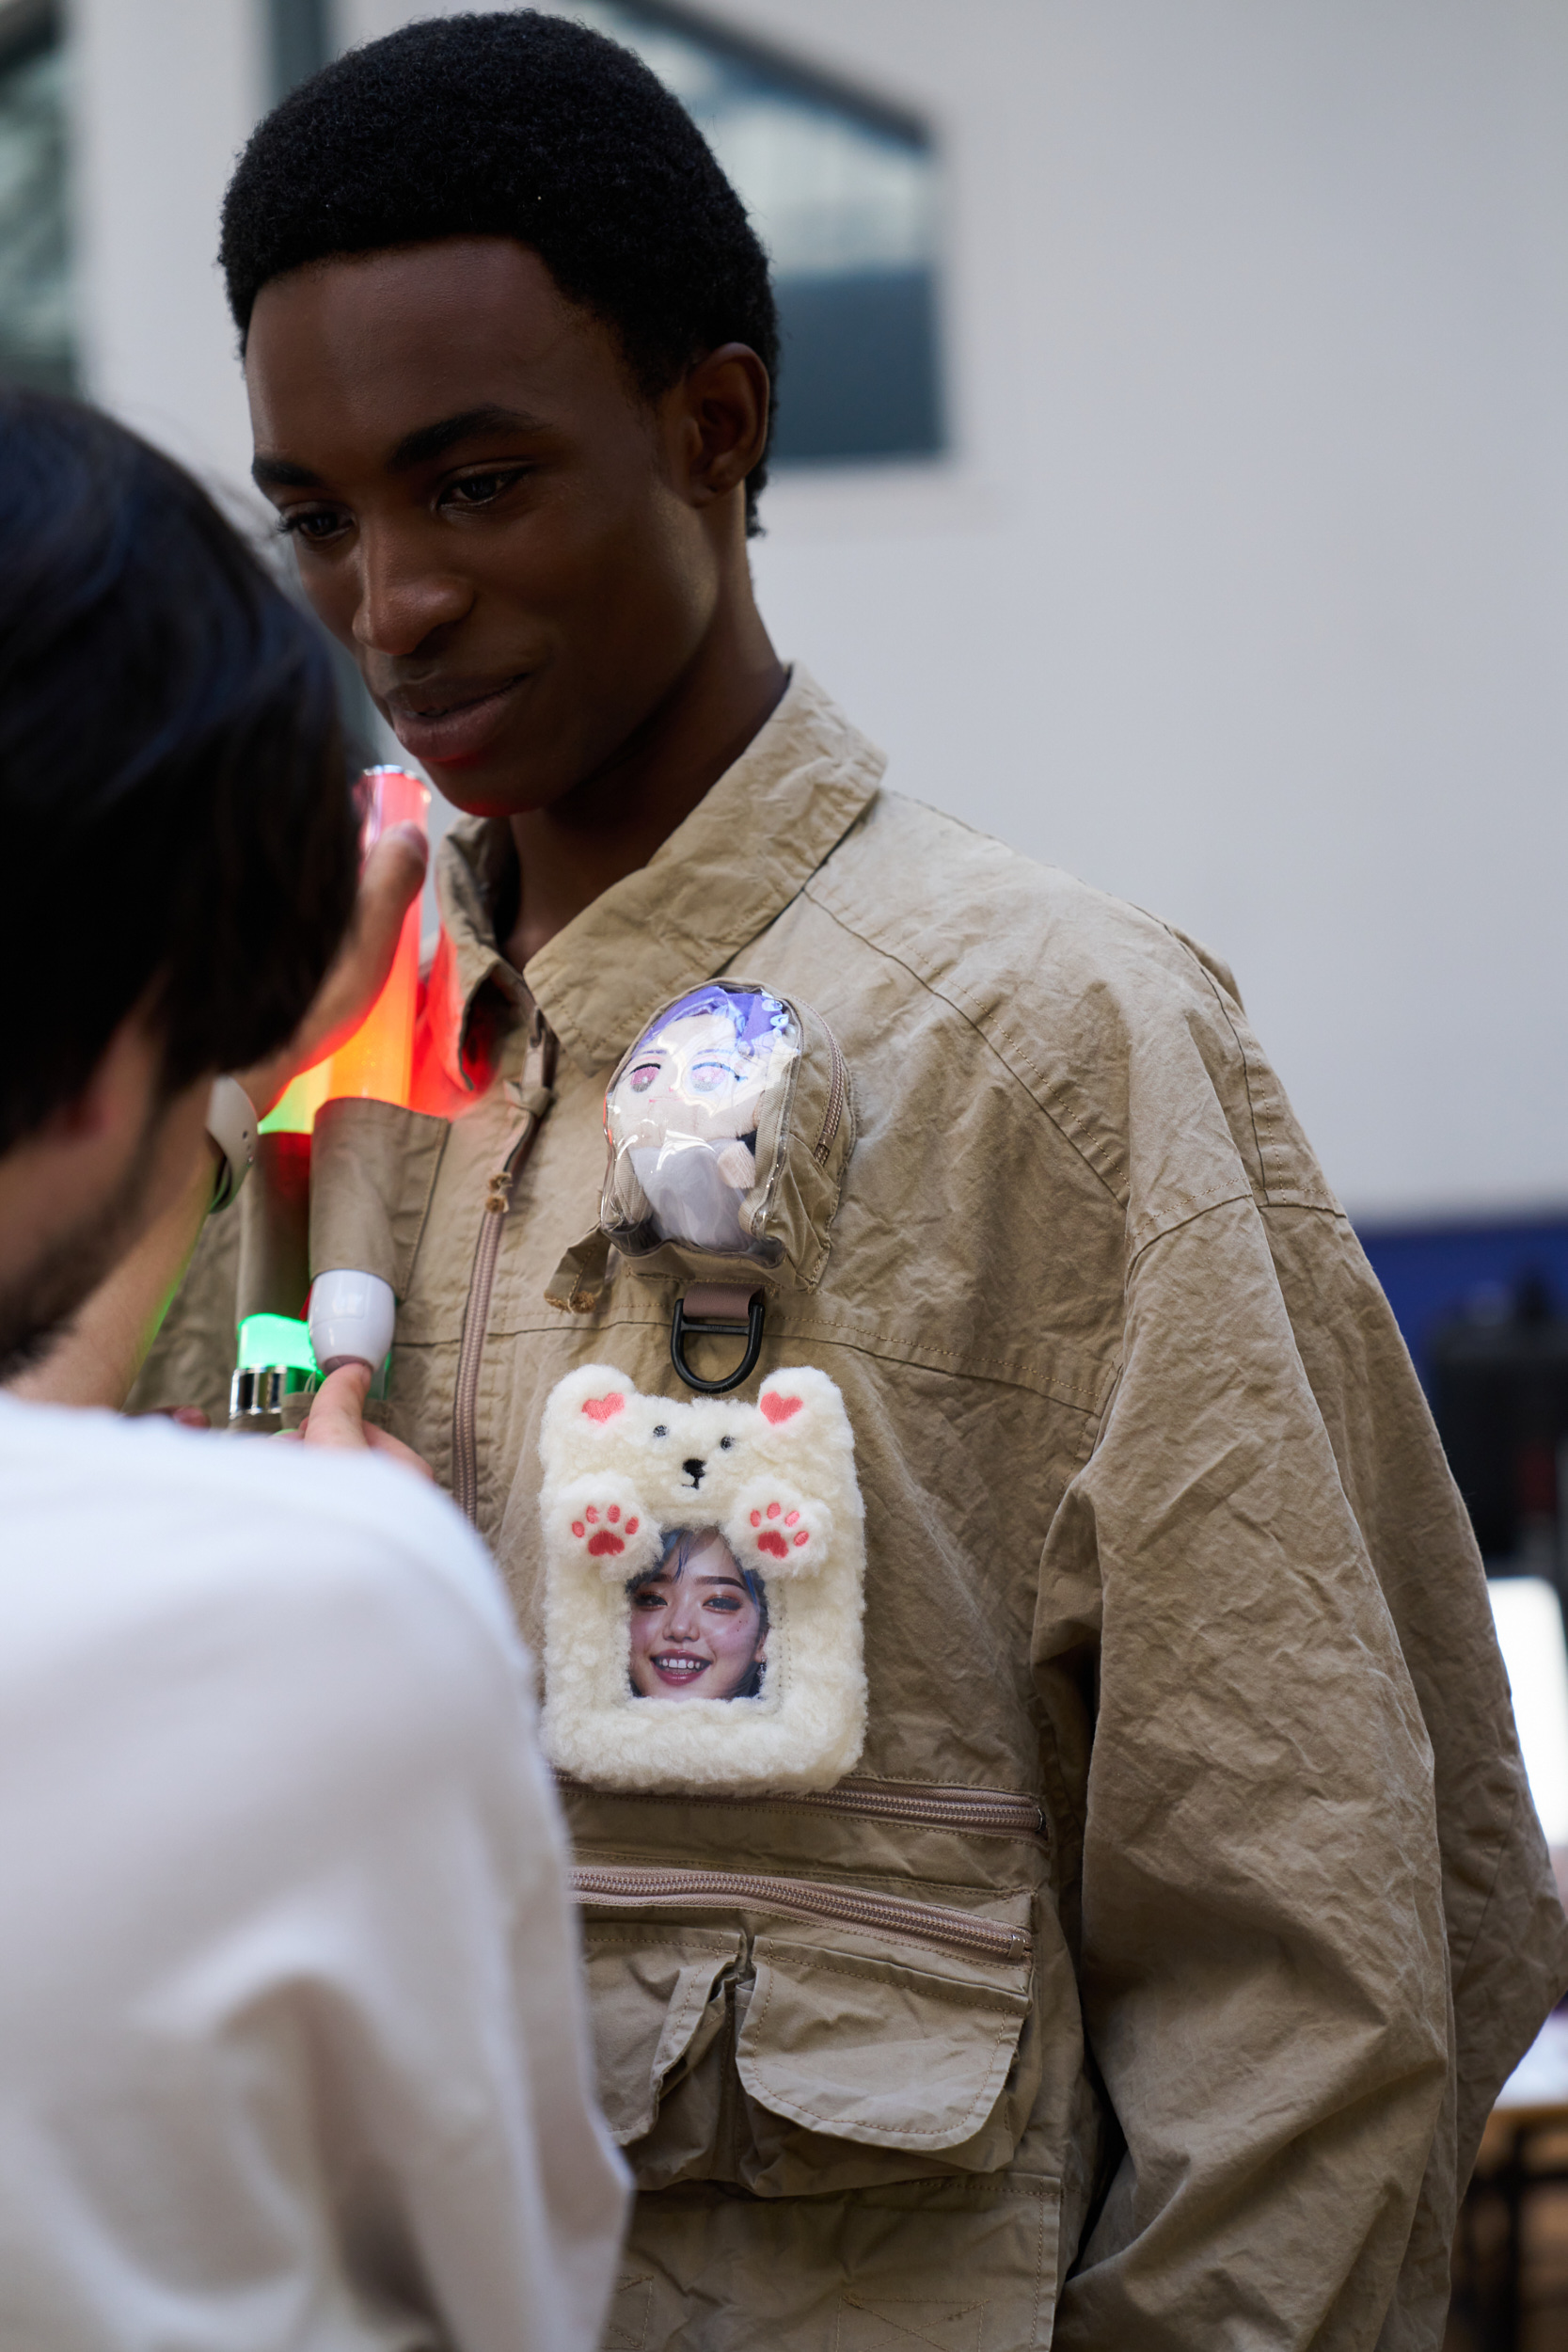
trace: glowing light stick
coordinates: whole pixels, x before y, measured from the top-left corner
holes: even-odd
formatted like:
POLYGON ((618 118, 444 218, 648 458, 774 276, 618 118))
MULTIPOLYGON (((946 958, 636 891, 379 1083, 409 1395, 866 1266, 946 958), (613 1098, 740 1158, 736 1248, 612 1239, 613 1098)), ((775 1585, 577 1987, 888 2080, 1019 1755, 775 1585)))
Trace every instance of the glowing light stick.
MULTIPOLYGON (((410 1106, 421 908, 417 897, 406 912, 388 980, 360 1027, 323 1064, 294 1082, 266 1124, 271 1126, 298 1089, 300 1098, 290 1116, 312 1123, 325 1102, 355 1096, 410 1106)), ((309 1335, 320 1369, 326 1374, 346 1362, 361 1361, 377 1371, 392 1343, 396 1299, 389 1283, 376 1275, 355 1268, 336 1268, 315 1277, 308 1308, 309 1335)), ((424 784, 402 770, 382 766, 367 772, 363 850, 366 856, 388 829, 402 822, 425 826, 430 794, 424 784)))

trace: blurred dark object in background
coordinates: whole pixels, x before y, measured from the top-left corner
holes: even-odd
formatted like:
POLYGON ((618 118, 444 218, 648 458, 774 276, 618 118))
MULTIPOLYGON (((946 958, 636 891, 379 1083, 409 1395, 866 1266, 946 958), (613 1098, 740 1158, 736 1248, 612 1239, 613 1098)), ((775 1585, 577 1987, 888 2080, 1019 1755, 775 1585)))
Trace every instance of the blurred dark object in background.
MULTIPOLYGON (((1472 1521, 1497 1607, 1526 1590, 1504 1580, 1542 1578, 1568 1610, 1568 1219, 1546 1216, 1369 1229, 1359 1235, 1389 1300, 1426 1390, 1449 1459, 1472 1521)), ((1568 2027, 1560 2010, 1493 2112, 1461 2214, 1453 2252, 1453 2298, 1443 2352, 1568 2352, 1568 2027)), ((1536 1788, 1537 1803, 1550 1815, 1549 1783, 1536 1788)), ((1517 1707, 1541 1698, 1515 1684, 1517 1707)), ((1553 1850, 1562 1886, 1568 1851, 1553 1850)))
POLYGON ((1540 1575, 1563 1590, 1560 1494, 1568 1483, 1568 1324, 1544 1274, 1531 1270, 1508 1292, 1483 1294, 1432 1334, 1428 1375, 1434 1415, 1451 1469, 1464 1497, 1489 1572, 1540 1575))
POLYGON ((1453 2255, 1453 2296, 1443 2352, 1564 2352, 1568 2344, 1568 2120, 1559 2108, 1494 2115, 1487 2127, 1476 2172, 1463 2205, 1453 2255))

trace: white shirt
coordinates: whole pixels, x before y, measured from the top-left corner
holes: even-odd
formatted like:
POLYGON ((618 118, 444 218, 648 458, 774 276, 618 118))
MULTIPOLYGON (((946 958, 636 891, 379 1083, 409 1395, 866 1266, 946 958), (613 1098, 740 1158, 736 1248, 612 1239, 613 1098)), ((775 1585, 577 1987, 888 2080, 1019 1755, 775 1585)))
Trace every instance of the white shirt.
POLYGON ((408 1471, 375 1460, 0 1400, 0 2346, 43 2352, 399 2352, 441 2344, 470 2352, 589 2352, 599 2337, 624 2214, 624 2174, 590 2098, 584 2010, 553 1799, 534 1747, 526 1663, 490 1562, 447 1502, 408 1471))

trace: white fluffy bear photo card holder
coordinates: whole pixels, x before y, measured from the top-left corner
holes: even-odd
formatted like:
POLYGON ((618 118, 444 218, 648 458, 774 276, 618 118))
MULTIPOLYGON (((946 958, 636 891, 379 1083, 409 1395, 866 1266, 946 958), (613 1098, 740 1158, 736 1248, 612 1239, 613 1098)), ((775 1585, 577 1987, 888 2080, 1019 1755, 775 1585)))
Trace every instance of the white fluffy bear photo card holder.
POLYGON ((556 1768, 591 1786, 644 1790, 736 1789, 806 1790, 831 1788, 858 1761, 866 1724, 863 1641, 864 1534, 850 1424, 836 1386, 816 1368, 779 1371, 767 1378, 754 1406, 725 1397, 682 1402, 640 1394, 612 1367, 585 1366, 554 1389, 544 1414, 542 1514, 546 1562, 544 1740, 556 1768))

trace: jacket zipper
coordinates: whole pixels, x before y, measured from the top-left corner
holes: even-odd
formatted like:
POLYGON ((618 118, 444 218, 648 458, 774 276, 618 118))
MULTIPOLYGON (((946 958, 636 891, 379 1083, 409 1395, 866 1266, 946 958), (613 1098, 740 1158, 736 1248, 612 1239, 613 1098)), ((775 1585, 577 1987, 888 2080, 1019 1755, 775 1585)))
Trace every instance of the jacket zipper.
POLYGON ((829 1097, 819 1136, 811 1154, 819 1166, 825 1165, 842 1117, 847 1084, 847 1068, 836 1037, 823 1023, 831 1049, 832 1064, 829 1097))
POLYGON ((768 1911, 801 1919, 823 1920, 993 1962, 1015 1962, 1027 1957, 1030 1940, 1023 1930, 956 1909, 863 1893, 822 1883, 782 1876, 631 1865, 578 1865, 572 1871, 573 1891, 580 1902, 640 1908, 682 1908, 768 1911))
MULTIPOLYGON (((956 1831, 961 1834, 1000 1836, 1049 1845, 1049 1829, 1042 1806, 1033 1798, 997 1790, 890 1783, 849 1777, 829 1791, 788 1793, 750 1798, 731 1795, 663 1796, 654 1792, 615 1791, 641 1803, 737 1806, 760 1805, 828 1812, 956 1831)), ((557 1778, 563 1790, 576 1790, 586 1787, 558 1773, 557 1778)))
POLYGON ((553 1097, 549 1090, 555 1057, 555 1039, 536 1008, 533 1012, 521 1091, 525 1101, 525 1123, 490 1176, 465 1307, 452 1410, 452 1497, 470 1523, 477 1523, 478 1497, 477 1438, 477 1397, 495 1271, 516 1177, 529 1157, 553 1097))
POLYGON ((1047 1824, 1042 1807, 1033 1798, 990 1789, 939 1788, 848 1779, 831 1791, 803 1793, 770 1802, 958 1831, 1047 1842, 1047 1824))

